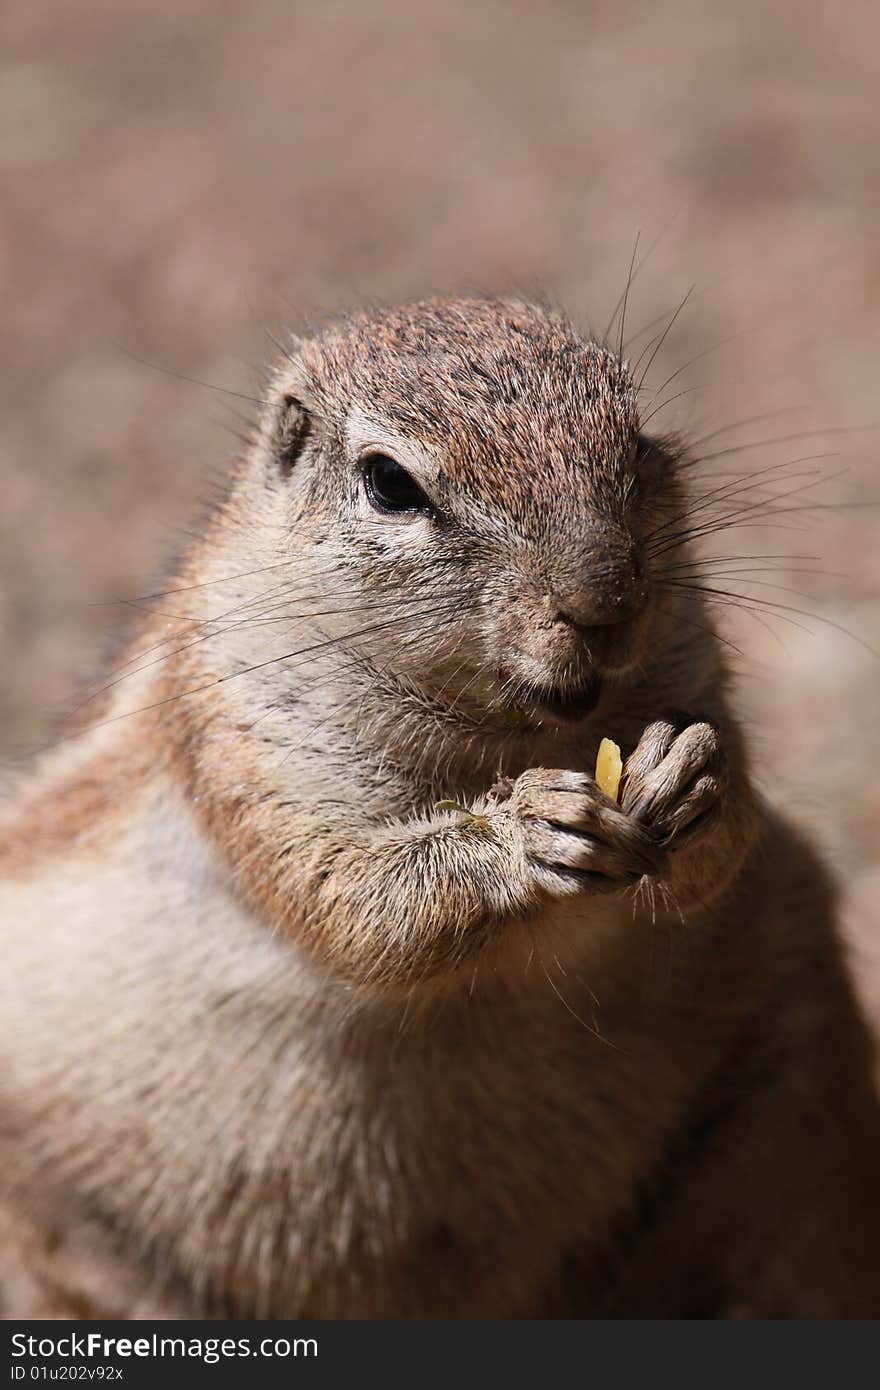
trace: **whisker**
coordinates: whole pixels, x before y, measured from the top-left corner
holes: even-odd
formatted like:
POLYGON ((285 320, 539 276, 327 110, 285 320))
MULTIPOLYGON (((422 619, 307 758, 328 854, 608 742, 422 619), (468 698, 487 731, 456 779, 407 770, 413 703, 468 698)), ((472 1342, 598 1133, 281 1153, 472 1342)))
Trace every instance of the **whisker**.
POLYGON ((694 597, 703 596, 706 602, 721 606, 726 603, 743 609, 758 608, 807 631, 811 630, 787 615, 794 614, 820 622, 854 641, 872 655, 880 659, 880 653, 857 634, 824 615, 773 600, 751 595, 747 596, 730 591, 703 585, 687 585, 674 581, 668 581, 669 585, 691 593, 694 597))
MULTIPOLYGON (((81 736, 86 732, 99 728, 161 708, 178 700, 196 695, 275 664, 286 663, 298 657, 350 641, 358 640, 366 635, 396 626, 399 620, 396 616, 390 621, 372 625, 325 640, 300 649, 261 661, 183 691, 179 691, 133 710, 114 715, 89 726, 87 730, 77 730, 62 736, 38 751, 44 751, 81 736)), ((438 615, 444 616, 444 610, 432 605, 419 613, 408 615, 411 621, 422 615, 435 621, 438 615)), ((457 604, 447 610, 446 617, 459 609, 457 604)))
POLYGON ((542 970, 552 990, 569 1014, 584 1028, 606 1045, 616 1051, 620 1050, 600 1033, 595 1026, 588 1023, 573 1009, 554 982, 547 969, 545 962, 539 953, 538 959, 542 970))
MULTIPOLYGON (((745 506, 723 514, 695 527, 687 527, 682 531, 665 537, 662 545, 650 547, 651 555, 662 554, 685 539, 692 539, 710 534, 720 529, 733 529, 735 523, 742 526, 744 518, 764 512, 768 516, 774 519, 779 515, 785 514, 785 509, 776 509, 774 504, 800 495, 821 484, 831 483, 849 471, 846 467, 833 474, 821 474, 811 482, 803 484, 796 488, 774 494, 769 498, 763 498, 745 506)), ((749 490, 745 487, 734 490, 729 496, 720 499, 726 502, 740 493, 749 490)), ((705 510, 705 506, 699 506, 692 512, 685 512, 678 520, 705 510)), ((815 503, 802 509, 813 512, 825 504, 815 503)), ((664 526, 653 532, 649 540, 663 535, 664 526)))
POLYGON ((642 429, 646 428, 649 422, 658 414, 676 401, 694 393, 702 388, 698 386, 691 386, 660 402, 639 422, 642 429))
MULTIPOLYGON (((663 345, 668 335, 687 303, 696 286, 692 285, 682 299, 656 344, 638 381, 638 389, 641 389, 647 374, 663 345)), ((642 360, 651 344, 649 343, 633 369, 633 377, 637 372, 642 360)))
POLYGON ((796 432, 781 436, 772 437, 753 442, 730 446, 707 455, 701 455, 685 460, 685 466, 694 466, 710 463, 718 459, 735 455, 762 447, 774 447, 781 444, 802 441, 815 438, 827 438, 834 435, 846 435, 872 433, 878 428, 875 424, 870 426, 856 426, 796 432))
POLYGON ((154 371, 181 381, 246 401, 259 408, 263 408, 266 403, 264 399, 257 397, 196 378, 148 360, 117 344, 117 350, 133 361, 154 371))
POLYGON ((743 330, 730 335, 696 354, 676 369, 654 393, 655 397, 667 388, 672 382, 692 365, 742 337, 752 330, 743 330))
POLYGON ((707 634, 732 650, 742 659, 746 661, 746 654, 734 643, 717 631, 715 627, 699 623, 667 608, 660 606, 659 611, 665 616, 673 618, 677 622, 683 622, 692 627, 707 634))
POLYGON ((792 406, 778 408, 719 427, 691 441, 691 448, 697 448, 722 435, 787 414, 791 414, 804 407, 792 406))
MULTIPOLYGON (((649 542, 679 522, 707 510, 712 506, 728 501, 732 498, 754 489, 757 480, 780 474, 780 481, 787 482, 804 477, 820 481, 827 476, 820 469, 802 470, 797 473, 782 474, 782 470, 795 468, 798 464, 814 460, 810 457, 784 461, 755 470, 724 482, 709 490, 689 498, 685 510, 661 524, 644 539, 649 542)), ((772 493, 769 498, 759 499, 765 502, 788 494, 772 493)))
POLYGON ((626 314, 629 295, 634 276, 634 266, 641 233, 637 230, 623 297, 618 340, 617 354, 618 358, 622 357, 626 314))

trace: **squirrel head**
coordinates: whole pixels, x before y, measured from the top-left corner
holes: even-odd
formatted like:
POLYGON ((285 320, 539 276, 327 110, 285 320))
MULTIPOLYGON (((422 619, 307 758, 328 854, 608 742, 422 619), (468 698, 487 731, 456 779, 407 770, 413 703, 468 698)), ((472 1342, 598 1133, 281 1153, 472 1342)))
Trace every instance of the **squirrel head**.
POLYGON ((671 466, 665 448, 640 436, 636 387, 627 363, 607 347, 585 340, 556 312, 516 300, 431 300, 392 310, 356 314, 297 344, 275 373, 246 485, 251 498, 261 489, 268 523, 297 557, 298 581, 310 577, 323 631, 351 656, 436 698, 461 699, 471 710, 511 706, 540 722, 580 719, 594 706, 601 686, 636 666, 650 637, 654 610, 647 542, 659 500, 669 504, 671 466))

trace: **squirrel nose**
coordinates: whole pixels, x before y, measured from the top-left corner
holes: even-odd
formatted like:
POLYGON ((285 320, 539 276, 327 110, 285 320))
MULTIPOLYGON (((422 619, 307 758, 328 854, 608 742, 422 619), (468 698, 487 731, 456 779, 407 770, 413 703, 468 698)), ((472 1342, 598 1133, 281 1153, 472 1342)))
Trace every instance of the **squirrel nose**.
POLYGON ((623 558, 615 556, 614 561, 597 562, 596 555, 591 556, 578 583, 555 586, 549 596, 550 604, 555 610, 555 621, 582 631, 602 627, 608 627, 632 621, 643 608, 646 596, 641 568, 634 548, 623 558))
POLYGON ((631 595, 617 597, 595 596, 591 594, 577 599, 556 600, 555 621, 583 632, 598 628, 611 627, 633 620, 642 608, 641 596, 631 595))
POLYGON ((638 613, 638 606, 632 603, 625 605, 608 605, 596 606, 578 605, 577 616, 570 612, 570 607, 557 607, 555 621, 567 627, 573 627, 579 632, 591 632, 597 627, 616 627, 623 623, 630 623, 638 613))

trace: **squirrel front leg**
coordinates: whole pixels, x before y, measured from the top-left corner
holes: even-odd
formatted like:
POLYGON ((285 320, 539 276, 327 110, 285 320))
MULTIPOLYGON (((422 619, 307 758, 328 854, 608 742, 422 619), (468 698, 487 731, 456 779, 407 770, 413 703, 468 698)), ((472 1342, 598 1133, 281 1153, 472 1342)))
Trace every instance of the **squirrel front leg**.
POLYGON ((625 765, 621 808, 647 829, 669 853, 669 867, 660 881, 678 912, 709 905, 732 883, 754 843, 758 820, 755 797, 748 780, 744 755, 737 732, 703 720, 691 721, 683 717, 672 717, 649 724, 625 765))
POLYGON ((483 796, 466 809, 444 810, 366 830, 343 842, 327 840, 315 858, 307 894, 306 936, 319 954, 361 982, 405 981, 454 968, 511 921, 527 917, 544 902, 576 894, 617 891, 636 882, 643 874, 661 872, 667 858, 651 833, 609 800, 586 774, 565 770, 529 769, 515 781, 509 800, 483 796))

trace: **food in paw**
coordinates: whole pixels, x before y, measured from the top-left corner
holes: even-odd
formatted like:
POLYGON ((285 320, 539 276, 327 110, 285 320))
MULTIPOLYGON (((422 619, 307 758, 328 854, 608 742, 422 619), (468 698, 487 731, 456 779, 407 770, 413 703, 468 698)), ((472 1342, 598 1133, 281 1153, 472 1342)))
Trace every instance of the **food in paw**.
POLYGON ((621 751, 618 745, 608 738, 603 738, 599 746, 595 772, 595 780, 600 789, 612 800, 617 802, 622 772, 622 764, 621 751))

